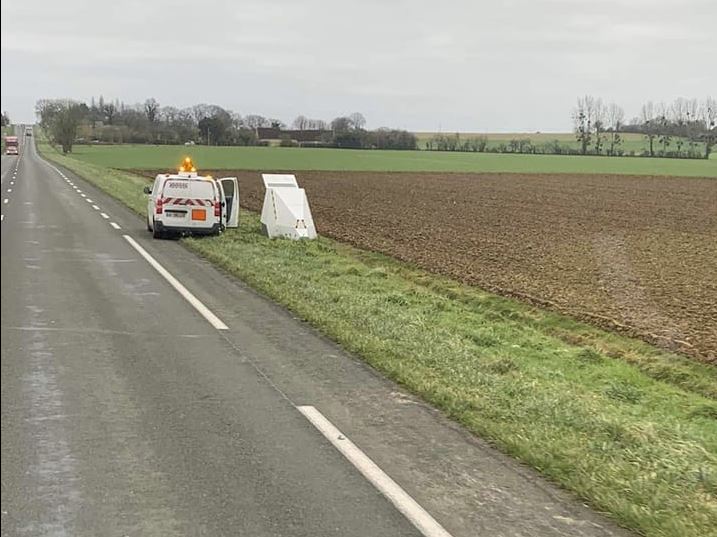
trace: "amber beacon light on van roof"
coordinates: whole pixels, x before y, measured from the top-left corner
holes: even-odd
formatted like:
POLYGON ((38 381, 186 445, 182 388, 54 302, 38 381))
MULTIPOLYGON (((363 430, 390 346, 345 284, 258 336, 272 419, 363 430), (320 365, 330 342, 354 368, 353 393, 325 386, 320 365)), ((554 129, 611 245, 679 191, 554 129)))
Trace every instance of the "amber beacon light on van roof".
POLYGON ((179 168, 178 172, 195 172, 197 171, 191 158, 187 156, 183 159, 182 163, 179 168))

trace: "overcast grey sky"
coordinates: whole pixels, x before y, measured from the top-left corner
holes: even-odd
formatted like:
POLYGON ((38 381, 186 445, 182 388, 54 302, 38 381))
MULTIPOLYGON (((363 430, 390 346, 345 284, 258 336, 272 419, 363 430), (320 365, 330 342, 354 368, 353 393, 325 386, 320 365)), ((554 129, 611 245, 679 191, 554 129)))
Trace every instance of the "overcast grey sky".
POLYGON ((326 119, 356 111, 364 112, 369 127, 390 126, 412 130, 475 131, 569 131, 571 110, 578 95, 588 93, 623 105, 629 118, 637 114, 642 101, 715 95, 717 87, 717 0, 644 0, 382 1, 196 0, 189 3, 166 0, 123 1, 79 0, 25 0, 2 3, 2 106, 16 122, 34 121, 34 102, 39 98, 69 97, 88 101, 93 94, 134 104, 153 96, 163 105, 188 106, 202 102, 223 106, 242 114, 257 113, 291 122, 297 114, 326 119))

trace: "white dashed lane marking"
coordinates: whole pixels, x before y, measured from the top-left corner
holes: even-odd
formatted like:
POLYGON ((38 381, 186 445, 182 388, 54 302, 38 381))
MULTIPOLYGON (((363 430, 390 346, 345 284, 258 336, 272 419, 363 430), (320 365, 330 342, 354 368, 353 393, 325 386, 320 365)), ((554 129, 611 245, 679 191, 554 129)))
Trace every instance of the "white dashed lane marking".
MULTIPOLYGON (((93 210, 101 211, 100 207, 94 204, 93 200, 89 198, 64 174, 60 170, 54 166, 47 164, 52 168, 79 194, 89 203, 94 205, 92 205, 93 210)), ((117 223, 113 222, 109 222, 112 227, 117 230, 120 230, 121 228, 117 223)), ((108 220, 111 218, 107 213, 99 212, 103 219, 108 220)), ((9 200, 5 199, 4 203, 8 203, 9 200)), ((4 221, 4 214, 3 219, 4 221)))
POLYGON ((452 537, 449 533, 421 506, 399 485, 377 465, 361 450, 313 406, 298 406, 296 407, 351 464, 377 489, 426 537, 452 537))
POLYGON ((228 330, 228 326, 226 325, 210 310, 185 287, 129 235, 122 235, 126 240, 166 281, 184 298, 217 330, 228 330))

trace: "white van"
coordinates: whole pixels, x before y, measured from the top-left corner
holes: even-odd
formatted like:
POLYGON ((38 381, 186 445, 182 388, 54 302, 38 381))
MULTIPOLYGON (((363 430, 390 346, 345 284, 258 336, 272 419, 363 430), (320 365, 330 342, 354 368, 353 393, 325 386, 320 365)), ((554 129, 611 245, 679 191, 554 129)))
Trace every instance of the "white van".
POLYGON ((239 213, 239 201, 238 182, 236 177, 221 178, 217 179, 207 176, 199 176, 193 167, 184 172, 184 167, 176 174, 163 174, 157 175, 153 185, 145 187, 144 192, 149 195, 147 209, 147 229, 152 232, 154 238, 162 238, 169 235, 217 235, 226 228, 238 227, 239 213))

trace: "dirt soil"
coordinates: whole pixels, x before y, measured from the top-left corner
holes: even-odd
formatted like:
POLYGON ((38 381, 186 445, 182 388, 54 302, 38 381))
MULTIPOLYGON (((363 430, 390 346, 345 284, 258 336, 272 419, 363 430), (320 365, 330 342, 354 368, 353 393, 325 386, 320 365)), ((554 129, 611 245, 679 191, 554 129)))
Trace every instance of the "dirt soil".
MULTIPOLYGON (((325 172, 297 172, 298 183, 306 189, 318 233, 362 248, 382 252, 432 271, 500 294, 525 300, 710 362, 717 363, 717 179, 600 175, 325 172)), ((238 175, 242 206, 260 212, 264 189, 258 172, 220 170, 212 173, 216 176, 238 175)))

